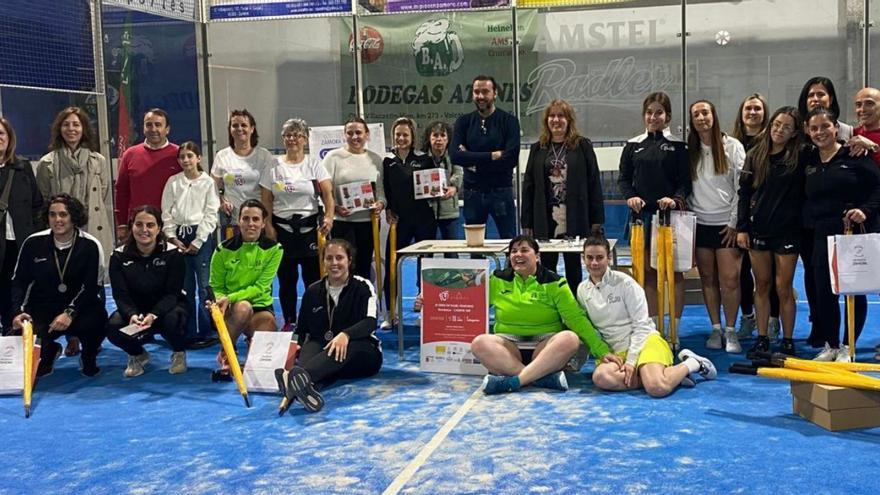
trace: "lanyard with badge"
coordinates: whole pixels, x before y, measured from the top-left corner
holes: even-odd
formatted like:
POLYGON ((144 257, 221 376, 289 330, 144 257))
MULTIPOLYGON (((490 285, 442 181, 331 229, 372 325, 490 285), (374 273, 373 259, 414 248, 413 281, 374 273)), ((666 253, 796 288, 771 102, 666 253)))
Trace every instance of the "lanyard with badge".
POLYGON ((324 335, 325 341, 330 341, 334 338, 334 334, 332 330, 334 316, 336 309, 335 303, 331 310, 331 302, 330 289, 329 282, 325 282, 326 284, 325 288, 326 290, 326 305, 328 317, 328 329, 324 335))
POLYGON ((78 236, 75 231, 72 242, 63 267, 61 267, 58 257, 58 253, 59 249, 53 249, 53 252, 56 269, 59 277, 60 282, 56 289, 62 294, 67 291, 67 286, 64 282, 64 276, 68 267, 78 236))

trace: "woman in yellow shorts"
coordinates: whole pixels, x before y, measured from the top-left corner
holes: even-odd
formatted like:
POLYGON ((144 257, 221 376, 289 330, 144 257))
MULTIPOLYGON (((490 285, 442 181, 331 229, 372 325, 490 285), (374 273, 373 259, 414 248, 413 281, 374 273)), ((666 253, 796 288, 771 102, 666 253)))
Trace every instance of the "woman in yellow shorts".
POLYGON ((693 386, 690 373, 697 373, 709 380, 716 378, 716 369, 710 360, 686 349, 679 352, 680 364, 673 365, 673 355, 668 344, 657 331, 649 315, 645 293, 633 278, 626 274, 609 269, 610 247, 606 238, 590 237, 585 241, 583 255, 589 277, 578 286, 577 298, 600 335, 612 351, 598 362, 592 376, 593 383, 600 389, 614 391, 642 388, 652 397, 664 397, 681 385, 693 386))

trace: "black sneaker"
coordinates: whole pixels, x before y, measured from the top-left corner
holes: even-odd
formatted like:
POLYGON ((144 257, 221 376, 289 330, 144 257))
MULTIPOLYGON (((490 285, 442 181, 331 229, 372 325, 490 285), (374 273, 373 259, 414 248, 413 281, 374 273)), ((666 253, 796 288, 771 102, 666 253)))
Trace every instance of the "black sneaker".
POLYGON ((100 369, 97 365, 97 353, 94 353, 83 351, 80 356, 81 373, 87 377, 95 377, 100 373, 100 369))
POLYGON ((780 341, 779 352, 793 357, 796 357, 795 347, 793 339, 788 338, 784 338, 780 341))
POLYGON ((769 352, 770 346, 770 341, 768 336, 764 336, 758 335, 755 344, 751 347, 747 353, 747 359, 756 359, 758 353, 764 353, 769 352))
POLYGON ((62 352, 62 346, 56 342, 49 341, 41 345, 41 358, 37 370, 37 377, 44 377, 52 374, 54 370, 54 366, 55 362, 62 352))
POLYGON ((290 371, 288 375, 287 386, 286 392, 288 397, 294 396, 304 407, 308 412, 317 412, 321 410, 324 404, 323 396, 318 392, 313 383, 308 372, 304 369, 298 366, 294 366, 290 371))

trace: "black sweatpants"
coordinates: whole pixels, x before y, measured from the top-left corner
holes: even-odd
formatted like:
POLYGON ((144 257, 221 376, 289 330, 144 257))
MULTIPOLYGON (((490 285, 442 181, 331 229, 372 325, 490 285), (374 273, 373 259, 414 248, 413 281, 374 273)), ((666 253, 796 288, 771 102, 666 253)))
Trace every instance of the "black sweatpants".
POLYGON ((332 234, 332 238, 343 238, 350 242, 356 249, 356 254, 353 273, 362 277, 368 280, 372 280, 370 276, 371 269, 370 268, 373 258, 373 248, 372 227, 371 222, 349 222, 338 220, 333 223, 332 234))
POLYGON ((129 324, 118 311, 114 312, 107 323, 107 336, 108 340, 131 356, 139 355, 144 352, 143 341, 148 335, 160 334, 163 338, 172 348, 174 352, 185 351, 187 338, 187 308, 178 305, 163 317, 156 319, 150 328, 134 336, 129 336, 119 330, 129 324))
MULTIPOLYGON (((802 233, 800 250, 800 254, 804 269, 804 284, 809 310, 809 320, 811 323, 811 332, 806 342, 813 347, 822 347, 824 342, 822 334, 817 325, 817 293, 815 276, 815 272, 812 261, 813 260, 815 237, 815 231, 811 229, 804 229, 802 233)), ((830 280, 826 277, 826 283, 830 280)))
POLYGON ((45 356, 54 356, 55 348, 60 349, 60 345, 55 342, 60 336, 78 337, 82 346, 82 354, 87 357, 96 356, 105 336, 105 330, 107 319, 106 311, 102 306, 82 310, 72 321, 70 326, 64 332, 49 332, 49 326, 56 317, 63 312, 63 308, 59 310, 41 310, 37 309, 26 311, 32 318, 34 333, 36 337, 40 338, 42 348, 41 353, 45 356))
MULTIPOLYGON (((815 338, 814 342, 809 342, 815 346, 821 346, 827 343, 833 348, 838 348, 840 344, 841 326, 841 313, 839 303, 840 296, 833 293, 830 281, 830 270, 827 257, 827 246, 823 237, 822 240, 823 244, 819 246, 819 239, 814 239, 813 278, 815 288, 813 306, 813 331, 810 338, 815 338)), ((867 301, 866 296, 855 296, 855 332, 856 342, 865 324, 867 313, 867 301)), ((849 345, 845 324, 843 344, 849 345)))
POLYGON ((295 236, 280 227, 276 227, 278 240, 282 247, 283 252, 277 274, 279 285, 279 300, 285 323, 295 324, 297 316, 296 309, 298 296, 297 291, 297 286, 299 279, 298 267, 301 267, 304 285, 306 288, 320 278, 320 268, 317 254, 310 256, 301 256, 303 252, 308 251, 307 246, 296 245, 304 241, 302 236, 295 236))
POLYGON ((349 341, 346 358, 342 362, 330 357, 323 348, 325 344, 314 340, 308 340, 302 347, 299 357, 299 366, 308 371, 313 382, 325 386, 330 384, 339 379, 365 378, 377 374, 381 368, 382 362, 382 353, 377 344, 369 339, 359 339, 349 341))
MULTIPOLYGON (((565 277, 573 294, 577 295, 577 288, 583 279, 581 256, 579 253, 562 253, 564 262, 565 272, 565 277)), ((541 264, 545 267, 555 272, 556 270, 559 258, 559 253, 547 253, 540 253, 541 264)))

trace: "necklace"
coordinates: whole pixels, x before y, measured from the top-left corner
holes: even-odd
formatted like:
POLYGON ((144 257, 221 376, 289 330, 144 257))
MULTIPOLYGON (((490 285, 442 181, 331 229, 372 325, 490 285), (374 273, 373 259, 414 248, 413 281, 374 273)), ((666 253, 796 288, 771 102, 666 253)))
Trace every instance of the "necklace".
MULTIPOLYGON (((326 305, 328 317, 328 329, 324 335, 325 341, 328 342, 334 338, 333 327, 333 321, 337 305, 334 303, 331 309, 331 305, 332 299, 330 295, 330 284, 328 279, 325 286, 326 292, 326 305)), ((341 296, 341 290, 340 293, 341 296)))
POLYGON ((67 286, 64 282, 64 276, 68 267, 78 235, 74 230, 74 234, 68 254, 65 260, 63 268, 60 265, 58 257, 58 249, 53 249, 53 252, 56 269, 59 276, 60 283, 57 287, 58 292, 64 294, 67 290, 67 286))
POLYGON ((552 157, 550 161, 551 166, 556 167, 561 167, 565 162, 564 158, 566 151, 566 146, 563 144, 557 148, 555 144, 551 142, 551 149, 552 157))

